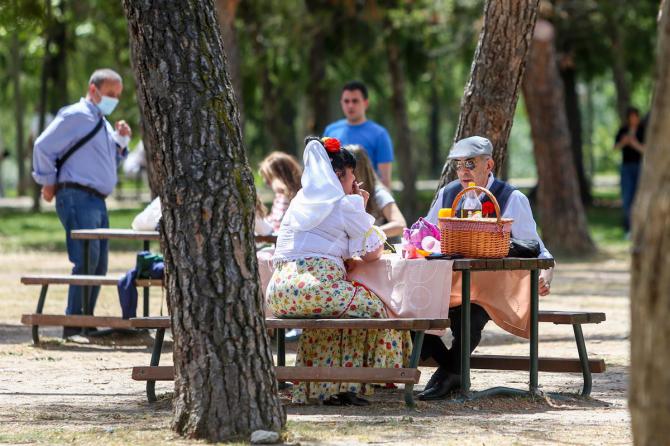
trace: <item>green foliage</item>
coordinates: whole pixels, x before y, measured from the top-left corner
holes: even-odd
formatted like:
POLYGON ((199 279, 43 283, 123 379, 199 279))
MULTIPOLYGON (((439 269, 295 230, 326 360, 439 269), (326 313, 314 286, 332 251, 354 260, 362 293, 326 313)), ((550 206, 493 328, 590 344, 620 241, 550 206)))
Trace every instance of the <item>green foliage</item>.
MULTIPOLYGON (((252 169, 271 150, 279 149, 298 154, 316 112, 330 121, 340 118, 339 96, 341 85, 352 79, 364 80, 370 88, 369 117, 390 129, 392 137, 397 134, 391 114, 391 89, 385 47, 391 37, 401 47, 406 80, 406 100, 419 178, 435 178, 441 166, 432 165, 430 154, 435 145, 439 158, 444 159, 451 144, 459 116, 461 99, 481 27, 484 0, 375 0, 363 2, 351 0, 251 0, 240 3, 235 23, 240 62, 246 145, 252 169), (319 59, 325 62, 325 73, 320 80, 328 104, 324 109, 312 111, 310 52, 319 32, 325 36, 319 59), (437 141, 431 137, 431 112, 437 107, 437 141)), ((21 93, 24 99, 26 136, 36 113, 46 54, 65 54, 64 87, 49 85, 50 112, 83 96, 90 73, 102 65, 116 69, 124 78, 124 91, 118 109, 111 119, 126 119, 139 135, 139 113, 130 59, 127 28, 121 2, 105 0, 0 0, 0 146, 16 152, 14 113, 15 94, 11 76, 13 43, 19 44, 21 93), (60 26, 66 32, 63 49, 54 42, 46 49, 47 36, 60 26)), ((644 110, 650 105, 654 45, 658 0, 641 0, 632 5, 620 0, 554 0, 550 18, 556 26, 558 52, 572 55, 578 75, 578 93, 582 110, 585 162, 590 173, 616 170, 620 156, 612 150, 612 138, 619 124, 615 110, 616 92, 612 85, 613 37, 620 39, 633 102, 644 110)), ((531 140, 525 111, 520 106, 509 143, 511 176, 534 175, 531 140)), ((15 158, 6 163, 3 172, 16 170, 15 158)), ((16 174, 5 174, 5 180, 15 181, 16 174)))

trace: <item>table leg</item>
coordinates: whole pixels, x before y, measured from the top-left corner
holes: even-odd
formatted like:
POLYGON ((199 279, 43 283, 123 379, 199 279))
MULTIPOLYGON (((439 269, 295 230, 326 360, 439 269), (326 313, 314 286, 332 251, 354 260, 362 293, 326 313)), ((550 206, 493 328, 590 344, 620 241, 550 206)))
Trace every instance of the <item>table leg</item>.
POLYGON ((462 296, 461 319, 461 388, 463 393, 466 394, 470 391, 470 330, 471 321, 470 286, 471 276, 469 270, 462 270, 462 296))
MULTIPOLYGON (((413 369, 417 369, 419 363, 421 350, 424 337, 424 331, 416 331, 413 341, 413 348, 410 360, 409 368, 413 369)), ((404 397, 406 405, 411 408, 415 408, 415 403, 413 394, 413 390, 414 384, 408 383, 410 384, 405 384, 405 393, 404 397)))
MULTIPOLYGON (((159 366, 160 357, 162 350, 163 341, 164 341, 165 328, 157 328, 151 359, 150 366, 159 366)), ((147 380, 146 387, 147 398, 150 403, 156 402, 157 400, 155 392, 155 380, 147 380)))
MULTIPOLYGON (((90 259, 90 242, 87 238, 83 242, 84 268, 84 275, 89 275, 90 273, 89 263, 90 259)), ((82 286, 83 298, 83 314, 88 315, 90 310, 90 296, 89 292, 90 288, 89 286, 82 286)))
MULTIPOLYGON (((149 304, 150 288, 148 287, 144 287, 143 290, 143 316, 148 318, 149 314, 149 304)), ((150 241, 148 240, 144 240, 143 245, 143 250, 145 251, 149 251, 150 249, 150 241)))
POLYGON ((538 288, 539 284, 539 269, 534 269, 530 271, 531 275, 531 304, 530 337, 530 366, 529 389, 531 395, 535 395, 538 390, 538 350, 539 326, 538 322, 539 302, 538 288))
MULTIPOLYGON (((285 367, 285 329, 276 329, 277 356, 277 367, 285 367)), ((281 390, 288 388, 290 386, 284 382, 279 382, 277 387, 281 390)))
POLYGON ((573 328, 579 356, 581 364, 584 382, 581 395, 586 397, 590 395, 592 387, 592 379, 588 357, 588 355, 585 344, 582 330, 580 324, 573 324, 573 328))
MULTIPOLYGON (((46 284, 42 286, 39 298, 37 305, 36 312, 37 314, 41 314, 43 311, 43 307, 45 302, 46 296, 48 290, 48 286, 46 284)), ((38 331, 39 327, 38 325, 32 325, 32 337, 34 344, 39 344, 39 335, 38 331)))

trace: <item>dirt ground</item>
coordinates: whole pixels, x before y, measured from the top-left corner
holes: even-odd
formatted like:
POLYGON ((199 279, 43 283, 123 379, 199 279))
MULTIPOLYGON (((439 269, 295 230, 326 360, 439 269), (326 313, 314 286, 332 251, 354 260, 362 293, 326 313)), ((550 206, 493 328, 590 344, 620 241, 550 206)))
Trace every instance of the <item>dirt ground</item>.
MULTIPOLYGON (((583 327, 590 356, 605 358, 607 373, 594 375, 592 396, 588 399, 576 396, 581 387, 581 375, 540 373, 541 391, 561 394, 562 398, 496 398, 466 402, 446 401, 429 403, 419 402, 416 411, 404 408, 401 390, 381 390, 376 393, 369 408, 313 406, 294 406, 287 403, 288 423, 284 441, 295 444, 438 444, 481 445, 632 444, 627 398, 629 359, 629 270, 627 253, 620 251, 603 253, 598 259, 587 262, 561 262, 556 270, 551 296, 541 301, 541 309, 584 309, 607 312, 607 322, 583 327)), ((172 383, 157 383, 158 404, 147 404, 143 383, 130 380, 132 365, 149 365, 151 335, 106 337, 65 343, 58 339, 62 329, 47 328, 40 330, 45 343, 36 347, 31 344, 30 328, 20 325, 20 314, 34 312, 39 287, 20 286, 19 277, 26 273, 68 272, 66 253, 0 253, 0 439, 0 444, 186 444, 195 442, 177 437, 170 431, 172 383)), ((540 355, 578 357, 571 327, 542 324, 540 328, 540 355)), ((528 342, 507 334, 490 322, 477 353, 527 355, 528 342)), ((479 390, 498 385, 525 388, 528 382, 528 373, 472 370, 472 389, 479 390)), ((119 315, 118 300, 115 287, 106 287, 99 298, 96 314, 119 315)), ((66 286, 53 286, 48 295, 44 313, 62 313, 66 299, 66 286)), ((120 272, 134 263, 133 253, 112 252, 109 271, 120 272)), ((152 293, 151 314, 167 312, 161 294, 157 289, 152 293)), ((168 341, 162 360, 163 365, 171 364, 171 345, 168 341)), ((423 368, 421 382, 426 382, 433 370, 423 368)))

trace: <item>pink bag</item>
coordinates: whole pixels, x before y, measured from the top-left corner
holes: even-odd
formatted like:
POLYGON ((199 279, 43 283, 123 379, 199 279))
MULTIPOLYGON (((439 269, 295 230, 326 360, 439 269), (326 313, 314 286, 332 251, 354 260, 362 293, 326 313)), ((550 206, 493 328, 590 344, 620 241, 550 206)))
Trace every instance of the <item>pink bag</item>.
POLYGON ((418 221, 413 224, 410 228, 405 228, 403 234, 403 241, 413 245, 417 248, 422 249, 422 241, 426 236, 431 236, 440 241, 440 231, 436 226, 426 220, 421 216, 418 221))

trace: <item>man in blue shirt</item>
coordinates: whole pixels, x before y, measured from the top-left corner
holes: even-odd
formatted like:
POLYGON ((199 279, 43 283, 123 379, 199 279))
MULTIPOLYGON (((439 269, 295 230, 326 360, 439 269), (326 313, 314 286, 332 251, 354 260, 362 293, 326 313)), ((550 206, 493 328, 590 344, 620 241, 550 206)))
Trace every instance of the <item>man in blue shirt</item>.
MULTIPOLYGON (((98 69, 91 76, 86 97, 76 103, 63 108, 35 142, 33 156, 33 179, 42 186, 42 196, 48 202, 56 197, 56 211, 66 232, 66 240, 69 259, 74 265, 72 274, 84 274, 83 241, 70 239, 70 230, 104 228, 109 227, 105 198, 112 192, 117 180, 117 166, 127 154, 127 147, 131 134, 131 129, 125 121, 116 121, 114 128, 103 116, 111 114, 117 104, 123 88, 122 79, 119 74, 110 69, 98 69), (80 146, 67 157, 66 153, 75 146, 80 146)), ((89 272, 98 275, 105 275, 107 271, 107 240, 90 240, 89 272)), ((66 314, 82 314, 82 287, 70 286, 66 314)), ((99 287, 92 288, 89 310, 92 314, 99 291, 99 287)), ((65 326, 63 336, 68 337, 79 332, 79 328, 65 326)))
POLYGON ((352 81, 343 86, 340 102, 345 119, 339 120, 327 126, 324 132, 324 136, 335 137, 344 145, 357 144, 365 148, 375 171, 379 176, 383 184, 390 190, 391 186, 391 175, 393 158, 393 146, 388 131, 380 125, 366 118, 366 111, 369 105, 367 88, 362 82, 352 81))

